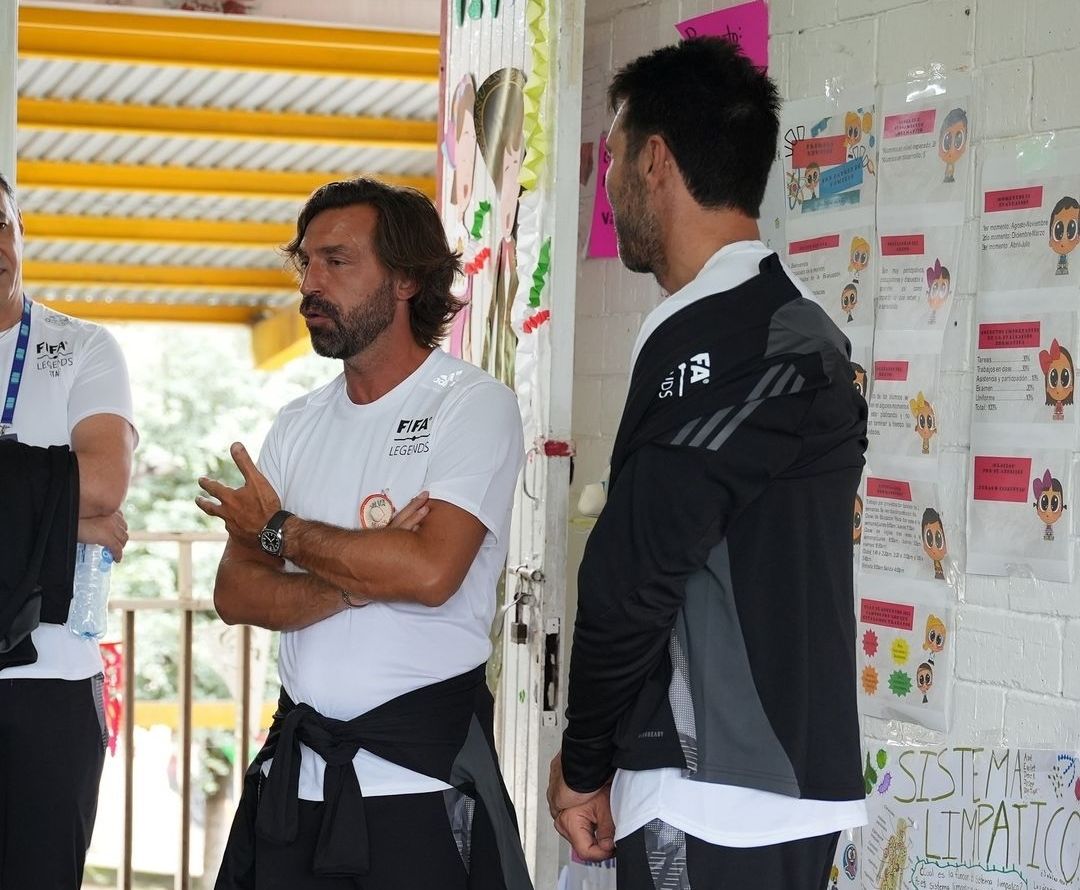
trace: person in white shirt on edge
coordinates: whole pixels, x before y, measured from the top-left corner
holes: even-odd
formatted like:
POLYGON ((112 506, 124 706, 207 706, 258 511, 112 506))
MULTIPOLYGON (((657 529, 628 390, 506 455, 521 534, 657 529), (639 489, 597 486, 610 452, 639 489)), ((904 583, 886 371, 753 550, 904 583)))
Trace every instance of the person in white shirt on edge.
POLYGON ((504 570, 514 490, 525 452, 516 395, 487 374, 437 348, 460 304, 449 293, 459 266, 431 201, 416 191, 362 179, 328 184, 313 194, 299 215, 296 238, 285 248, 302 279, 300 308, 317 354, 344 362, 339 378, 286 406, 274 421, 256 466, 238 442, 231 452, 246 481, 238 490, 204 477, 199 508, 224 520, 229 537, 217 576, 214 601, 223 620, 280 630, 281 703, 266 745, 251 767, 216 888, 315 890, 423 887, 527 890, 530 886, 512 807, 500 780, 492 740, 492 699, 484 678, 498 579, 504 570))
POLYGON ((631 271, 653 274, 668 296, 645 320, 633 352, 629 394, 614 444, 607 497, 582 559, 562 750, 552 763, 548 799, 557 828, 586 860, 617 856, 618 890, 707 890, 750 886, 759 890, 824 890, 840 831, 866 822, 856 697, 851 512, 866 449, 866 403, 853 385, 849 343, 758 234, 757 217, 777 144, 779 97, 770 79, 725 39, 701 37, 642 56, 617 73, 608 93, 615 116, 607 142, 612 156, 606 180, 622 262, 631 271))
MULTIPOLYGON (((117 342, 104 327, 61 314, 32 300, 23 290, 22 267, 24 226, 11 185, 0 175, 0 436, 33 447, 69 446, 77 458, 79 471, 78 542, 105 546, 119 562, 129 535, 120 507, 127 493, 136 438, 126 364, 117 342)), ((97 640, 74 635, 65 624, 41 622, 29 635, 36 660, 0 668, 0 887, 78 890, 94 825, 107 736, 104 715, 102 662, 97 640)))

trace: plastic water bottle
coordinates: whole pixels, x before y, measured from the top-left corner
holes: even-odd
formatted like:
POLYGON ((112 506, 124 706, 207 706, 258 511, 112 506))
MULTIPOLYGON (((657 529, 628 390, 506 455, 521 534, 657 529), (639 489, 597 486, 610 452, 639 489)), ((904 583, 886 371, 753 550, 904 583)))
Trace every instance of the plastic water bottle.
POLYGON ((100 639, 107 629, 107 607, 111 568, 114 558, 109 550, 99 545, 77 544, 73 597, 69 609, 67 625, 71 632, 77 636, 89 639, 100 639))

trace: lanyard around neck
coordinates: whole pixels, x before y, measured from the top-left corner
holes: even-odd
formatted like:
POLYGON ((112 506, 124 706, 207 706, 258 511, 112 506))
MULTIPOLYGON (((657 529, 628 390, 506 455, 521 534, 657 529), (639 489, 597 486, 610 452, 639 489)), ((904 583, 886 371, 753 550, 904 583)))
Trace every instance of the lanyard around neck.
POLYGON ((14 412, 19 393, 30 333, 32 302, 24 295, 23 300, 23 309, 4 403, 2 415, 0 419, 0 436, 13 424, 14 412))

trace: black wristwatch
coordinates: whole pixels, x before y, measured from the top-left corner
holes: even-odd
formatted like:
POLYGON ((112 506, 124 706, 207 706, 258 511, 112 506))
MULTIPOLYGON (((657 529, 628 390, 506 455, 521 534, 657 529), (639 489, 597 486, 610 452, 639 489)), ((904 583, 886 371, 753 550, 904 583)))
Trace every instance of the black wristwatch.
POLYGON ((284 541, 282 527, 285 521, 294 514, 285 510, 279 510, 269 520, 259 535, 259 544, 264 551, 275 556, 280 556, 282 552, 284 541))

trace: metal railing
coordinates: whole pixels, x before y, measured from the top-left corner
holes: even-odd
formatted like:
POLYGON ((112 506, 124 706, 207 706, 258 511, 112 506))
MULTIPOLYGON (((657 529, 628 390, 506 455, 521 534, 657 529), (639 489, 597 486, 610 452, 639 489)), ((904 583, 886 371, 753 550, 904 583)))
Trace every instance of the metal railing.
MULTIPOLYGON (((172 598, 111 599, 109 610, 120 613, 122 626, 123 675, 121 687, 123 699, 123 718, 121 732, 124 756, 124 802, 123 849, 117 876, 118 890, 132 890, 132 875, 134 811, 134 771, 136 616, 138 612, 177 611, 180 615, 178 678, 180 714, 177 776, 181 806, 179 833, 179 858, 175 874, 175 890, 189 890, 191 883, 190 866, 192 809, 191 754, 193 729, 192 660, 195 612, 214 611, 213 599, 195 599, 193 579, 193 548, 195 544, 225 542, 226 534, 203 532, 132 532, 129 544, 174 543, 177 547, 177 596, 172 598)), ((234 775, 238 798, 251 739, 252 696, 251 691, 252 663, 252 628, 243 625, 239 630, 238 676, 239 704, 235 730, 237 744, 234 775)))

